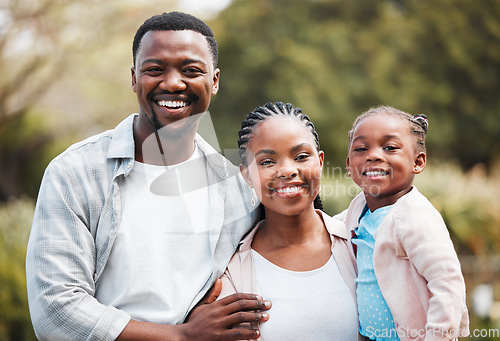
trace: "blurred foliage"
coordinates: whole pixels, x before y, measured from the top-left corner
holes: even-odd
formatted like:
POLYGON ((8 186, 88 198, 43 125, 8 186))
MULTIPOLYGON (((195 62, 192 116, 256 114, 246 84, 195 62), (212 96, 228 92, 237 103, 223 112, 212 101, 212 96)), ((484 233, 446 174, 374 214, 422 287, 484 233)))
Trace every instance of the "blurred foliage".
POLYGON ((211 109, 223 147, 234 148, 239 125, 245 114, 268 101, 287 101, 302 108, 313 120, 317 127, 326 158, 338 164, 344 163, 347 142, 345 136, 356 116, 372 106, 387 104, 414 114, 423 113, 428 115, 430 122, 428 141, 431 157, 458 162, 466 171, 478 163, 484 163, 489 169, 500 153, 500 96, 500 2, 495 0, 476 1, 462 0, 386 0, 378 1, 308 0, 236 0, 213 23, 220 46, 221 90, 214 100, 211 109))
POLYGON ((480 163, 464 174, 457 165, 447 164, 436 164, 416 177, 416 184, 441 213, 445 221, 457 240, 472 253, 477 255, 492 254, 500 254, 500 204, 498 200, 500 187, 500 164, 492 165, 491 176, 487 175, 486 169, 480 163))
POLYGON ((130 89, 130 68, 132 64, 131 41, 139 23, 157 12, 160 2, 164 11, 173 6, 173 0, 168 1, 152 0, 146 5, 130 1, 114 1, 104 2, 93 0, 7 0, 0 2, 0 72, 4 75, 0 79, 0 201, 6 201, 10 197, 18 197, 23 194, 36 195, 43 171, 50 160, 71 143, 116 124, 118 120, 131 113, 135 105, 133 93, 130 89))
MULTIPOLYGON (((221 88, 210 109, 222 149, 235 148, 240 122, 248 112, 268 101, 292 102, 311 117, 317 128, 326 157, 322 193, 326 211, 331 214, 341 212, 359 190, 344 173, 348 131, 357 115, 374 105, 387 104, 412 113, 426 113, 430 121, 428 144, 430 164, 416 179, 417 186, 442 213, 460 254, 486 256, 500 252, 500 210, 498 199, 500 188, 500 115, 500 4, 497 0, 378 0, 233 0, 232 5, 208 22, 214 31, 220 47, 221 88)), ((24 255, 33 212, 33 202, 22 195, 35 197, 43 171, 49 160, 73 142, 109 128, 137 109, 137 101, 130 87, 131 45, 137 27, 151 15, 175 9, 178 1, 152 0, 145 2, 130 0, 105 2, 94 0, 0 0, 0 139, 0 209, 0 340, 34 340, 28 314, 24 273, 24 255)))
POLYGON ((7 203, 0 204, 0 340, 35 340, 28 310, 25 271, 25 255, 31 223, 33 217, 34 205, 32 199, 22 198, 16 200, 12 200, 7 203))
MULTIPOLYGON (((428 141, 431 158, 456 162, 467 171, 482 162, 489 172, 500 151, 499 83, 500 75, 500 2, 493 0, 476 1, 462 0, 385 0, 375 1, 353 0, 234 0, 232 4, 215 18, 207 20, 214 30, 220 48, 221 88, 210 109, 222 149, 235 148, 237 131, 245 114, 268 101, 286 101, 300 107, 311 117, 316 125, 327 160, 340 165, 344 164, 347 132, 356 116, 374 105, 387 104, 412 113, 426 113, 431 121, 428 141)), ((73 142, 116 125, 124 117, 137 110, 136 98, 130 87, 131 43, 138 25, 152 15, 177 8, 174 0, 102 2, 94 0, 8 0, 0 4, 0 69, 4 75, 0 81, 0 201, 25 193, 35 196, 43 170, 52 157, 73 142)))

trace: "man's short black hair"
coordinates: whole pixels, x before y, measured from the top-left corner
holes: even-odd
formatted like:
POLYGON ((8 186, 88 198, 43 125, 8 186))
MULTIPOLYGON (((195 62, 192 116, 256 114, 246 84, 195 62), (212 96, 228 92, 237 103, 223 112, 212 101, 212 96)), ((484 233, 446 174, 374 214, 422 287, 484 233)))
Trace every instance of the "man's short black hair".
POLYGON ((133 52, 133 65, 135 66, 136 58, 139 50, 142 37, 149 31, 190 30, 200 33, 205 36, 211 52, 213 61, 214 69, 217 67, 218 59, 218 47, 211 28, 202 20, 192 15, 185 13, 174 11, 175 12, 164 13, 160 15, 156 15, 148 19, 140 26, 135 35, 132 48, 133 52))

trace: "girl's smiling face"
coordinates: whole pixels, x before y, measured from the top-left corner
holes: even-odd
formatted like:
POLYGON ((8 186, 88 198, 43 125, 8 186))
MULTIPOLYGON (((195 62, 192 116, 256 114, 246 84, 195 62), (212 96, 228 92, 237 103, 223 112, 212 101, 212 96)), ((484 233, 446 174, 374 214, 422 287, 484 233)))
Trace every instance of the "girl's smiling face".
POLYGON ((243 176, 250 186, 254 187, 259 199, 266 209, 266 216, 272 212, 282 215, 297 215, 308 209, 313 209, 313 202, 320 189, 320 181, 324 156, 323 152, 317 150, 315 141, 310 129, 297 119, 290 116, 270 116, 256 126, 248 146, 248 167, 240 166, 243 176))
POLYGON ((354 129, 347 159, 347 168, 353 180, 364 192, 368 206, 372 210, 395 203, 400 197, 410 191, 414 180, 414 175, 420 173, 425 166, 426 156, 424 152, 417 152, 415 138, 410 132, 409 122, 404 119, 391 115, 380 113, 363 119, 354 129))

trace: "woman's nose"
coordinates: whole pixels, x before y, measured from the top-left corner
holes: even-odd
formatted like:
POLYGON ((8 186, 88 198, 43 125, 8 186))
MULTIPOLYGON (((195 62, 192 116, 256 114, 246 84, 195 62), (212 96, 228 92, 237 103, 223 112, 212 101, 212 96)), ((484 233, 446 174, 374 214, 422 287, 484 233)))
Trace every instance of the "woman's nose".
POLYGON ((277 177, 282 178, 293 178, 297 176, 298 174, 298 169, 295 167, 289 162, 285 162, 280 165, 280 166, 277 172, 277 177))

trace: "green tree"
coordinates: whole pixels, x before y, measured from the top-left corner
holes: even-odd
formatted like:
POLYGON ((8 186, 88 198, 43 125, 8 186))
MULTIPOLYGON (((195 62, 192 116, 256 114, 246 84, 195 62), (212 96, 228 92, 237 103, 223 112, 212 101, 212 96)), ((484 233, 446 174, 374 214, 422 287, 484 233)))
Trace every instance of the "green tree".
POLYGON ((18 197, 26 193, 34 197, 37 192, 42 173, 51 158, 72 142, 87 136, 93 125, 99 125, 98 130, 111 127, 117 117, 123 118, 125 112, 130 113, 130 101, 122 100, 132 93, 129 86, 132 61, 130 49, 132 38, 139 22, 157 12, 158 4, 165 10, 173 6, 173 1, 150 1, 146 6, 130 1, 116 1, 104 2, 93 0, 72 1, 68 0, 8 0, 0 3, 0 106, 0 201, 5 201, 12 197, 18 197))
POLYGON ((288 101, 302 108, 316 124, 327 159, 338 165, 344 165, 346 149, 346 135, 355 117, 373 105, 388 104, 412 113, 426 113, 430 118, 429 148, 431 156, 446 160, 458 160, 466 170, 478 162, 492 166, 500 150, 500 119, 497 113, 500 108, 500 100, 496 93, 500 87, 500 2, 492 0, 472 2, 465 0, 444 0, 440 1, 420 0, 347 1, 337 0, 260 0, 250 1, 236 0, 217 19, 213 24, 220 43, 221 89, 214 102, 212 108, 223 146, 235 148, 236 133, 243 116, 257 106, 269 101, 288 101))
POLYGON ((28 309, 25 272, 25 255, 34 207, 32 200, 23 198, 0 205, 0 340, 35 340, 28 309))

